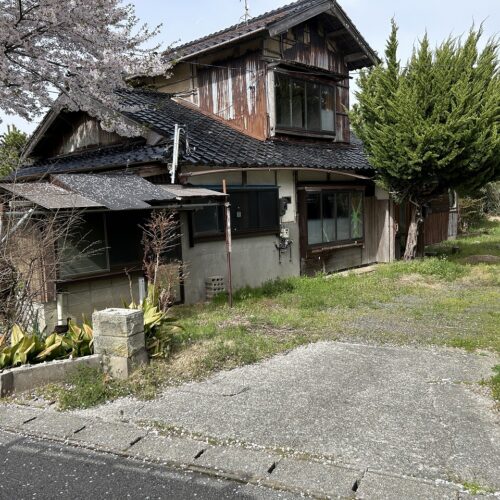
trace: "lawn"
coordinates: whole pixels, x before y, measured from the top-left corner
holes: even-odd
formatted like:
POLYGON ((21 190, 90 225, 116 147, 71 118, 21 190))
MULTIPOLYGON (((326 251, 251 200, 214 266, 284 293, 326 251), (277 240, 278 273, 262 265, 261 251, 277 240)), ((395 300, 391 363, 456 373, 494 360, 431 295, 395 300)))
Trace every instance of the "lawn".
POLYGON ((235 295, 234 306, 231 310, 222 296, 211 304, 176 308, 173 312, 185 327, 185 332, 174 339, 174 353, 166 370, 173 379, 199 378, 213 371, 251 363, 306 343, 324 340, 415 345, 437 345, 500 352, 500 264, 491 262, 500 258, 500 222, 487 222, 471 236, 433 247, 439 256, 409 263, 401 262, 378 266, 373 273, 292 278, 268 283, 261 288, 240 290, 235 295), (488 263, 476 263, 479 255, 488 255, 488 263), (452 252, 453 247, 459 247, 457 254, 452 252))
POLYGON ((75 389, 53 390, 51 394, 63 408, 84 407, 96 402, 81 395, 99 392, 101 401, 129 393, 144 398, 153 398, 162 387, 189 380, 202 378, 215 371, 253 363, 306 343, 327 340, 381 344, 418 345, 433 345, 500 352, 500 264, 493 262, 500 258, 500 222, 489 222, 474 230, 474 235, 431 248, 438 256, 408 263, 400 262, 379 266, 371 273, 292 278, 268 283, 261 288, 240 290, 235 295, 232 310, 227 306, 225 296, 218 297, 213 303, 178 307, 172 311, 185 329, 174 337, 170 359, 166 361, 153 361, 149 367, 140 370, 125 384, 105 379, 101 375, 83 374, 71 386, 75 389), (94 382, 98 384, 95 389, 87 390, 94 382), (453 247, 460 250, 454 254, 453 247))

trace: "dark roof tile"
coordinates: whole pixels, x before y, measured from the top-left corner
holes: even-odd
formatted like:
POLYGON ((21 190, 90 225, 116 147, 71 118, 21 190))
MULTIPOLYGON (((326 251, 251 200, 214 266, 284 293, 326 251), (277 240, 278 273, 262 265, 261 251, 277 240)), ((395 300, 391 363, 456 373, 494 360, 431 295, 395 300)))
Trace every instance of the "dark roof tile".
MULTIPOLYGON (((218 119, 206 115, 192 107, 175 101, 167 94, 145 91, 130 91, 122 94, 124 106, 134 111, 122 111, 125 115, 162 135, 169 144, 173 138, 175 123, 187 129, 190 149, 184 153, 182 160, 186 164, 217 168, 231 167, 242 168, 303 168, 356 171, 364 175, 371 175, 373 170, 368 162, 360 141, 356 140, 350 144, 327 142, 323 143, 295 142, 280 140, 257 140, 227 125, 218 119)), ((21 168, 16 174, 17 178, 72 172, 86 172, 164 160, 165 146, 128 145, 128 146, 110 147, 90 152, 54 158, 21 168)))
POLYGON ((147 125, 152 125, 157 132, 168 137, 172 137, 176 123, 187 128, 190 147, 190 151, 184 156, 184 160, 192 164, 219 167, 229 166, 242 167, 318 168, 336 170, 362 170, 368 172, 372 171, 363 150, 362 144, 358 141, 353 144, 331 143, 304 143, 274 140, 261 141, 248 136, 214 118, 206 115, 189 106, 174 101, 168 95, 154 92, 134 91, 125 96, 126 103, 140 107, 140 111, 127 113, 130 118, 138 120, 147 125))

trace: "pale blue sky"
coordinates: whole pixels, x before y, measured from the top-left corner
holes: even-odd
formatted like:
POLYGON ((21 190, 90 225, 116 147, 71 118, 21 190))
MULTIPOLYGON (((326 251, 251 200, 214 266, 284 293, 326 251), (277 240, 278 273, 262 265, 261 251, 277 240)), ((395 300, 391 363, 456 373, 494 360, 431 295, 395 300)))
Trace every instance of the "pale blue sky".
MULTIPOLYGON (((414 44, 426 29, 433 44, 438 43, 450 34, 459 35, 467 31, 474 20, 477 24, 484 20, 485 33, 487 37, 500 33, 500 0, 367 0, 338 0, 366 39, 375 50, 382 54, 390 26, 390 20, 393 15, 400 27, 400 55, 403 60, 408 57, 414 44)), ((243 13, 243 3, 239 0, 133 0, 137 16, 143 21, 151 25, 163 24, 160 41, 169 44, 178 41, 183 43, 226 27, 238 22, 243 13)), ((249 0, 251 15, 257 15, 289 3, 289 0, 249 0)), ((16 117, 0 115, 3 121, 0 125, 0 133, 4 132, 8 123, 14 123, 27 132, 32 132, 37 123, 27 123, 16 117)))

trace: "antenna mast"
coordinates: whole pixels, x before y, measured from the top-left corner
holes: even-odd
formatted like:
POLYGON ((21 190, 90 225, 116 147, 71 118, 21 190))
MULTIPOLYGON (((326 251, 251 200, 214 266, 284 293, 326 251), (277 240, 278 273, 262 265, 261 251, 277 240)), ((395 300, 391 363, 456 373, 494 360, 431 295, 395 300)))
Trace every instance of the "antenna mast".
POLYGON ((248 23, 252 16, 251 17, 248 0, 240 0, 240 2, 244 2, 245 13, 244 14, 240 19, 240 21, 242 21, 247 24, 249 24, 248 23))

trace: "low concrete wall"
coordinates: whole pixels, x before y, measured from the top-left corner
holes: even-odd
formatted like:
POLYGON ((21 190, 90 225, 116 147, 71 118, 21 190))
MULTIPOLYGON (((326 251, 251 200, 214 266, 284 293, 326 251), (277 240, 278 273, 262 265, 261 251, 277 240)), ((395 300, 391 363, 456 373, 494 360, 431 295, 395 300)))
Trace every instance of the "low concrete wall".
MULTIPOLYGON (((300 275, 300 254, 298 224, 294 223, 282 224, 290 230, 290 237, 293 242, 292 247, 292 261, 288 251, 282 254, 280 264, 279 253, 275 246, 279 241, 278 236, 272 235, 233 239, 232 251, 232 273, 233 287, 235 291, 247 286, 257 287, 270 280, 300 275)), ((187 277, 185 285, 185 301, 189 304, 206 301, 205 279, 213 276, 223 276, 227 282, 227 263, 225 241, 218 241, 197 243, 191 248, 186 234, 183 238, 183 256, 187 269, 187 277)))
POLYGON ((0 397, 4 397, 15 392, 22 392, 51 383, 65 382, 68 376, 73 373, 82 366, 102 369, 102 362, 100 354, 91 356, 74 359, 48 362, 36 365, 30 365, 6 370, 0 373, 0 397))

